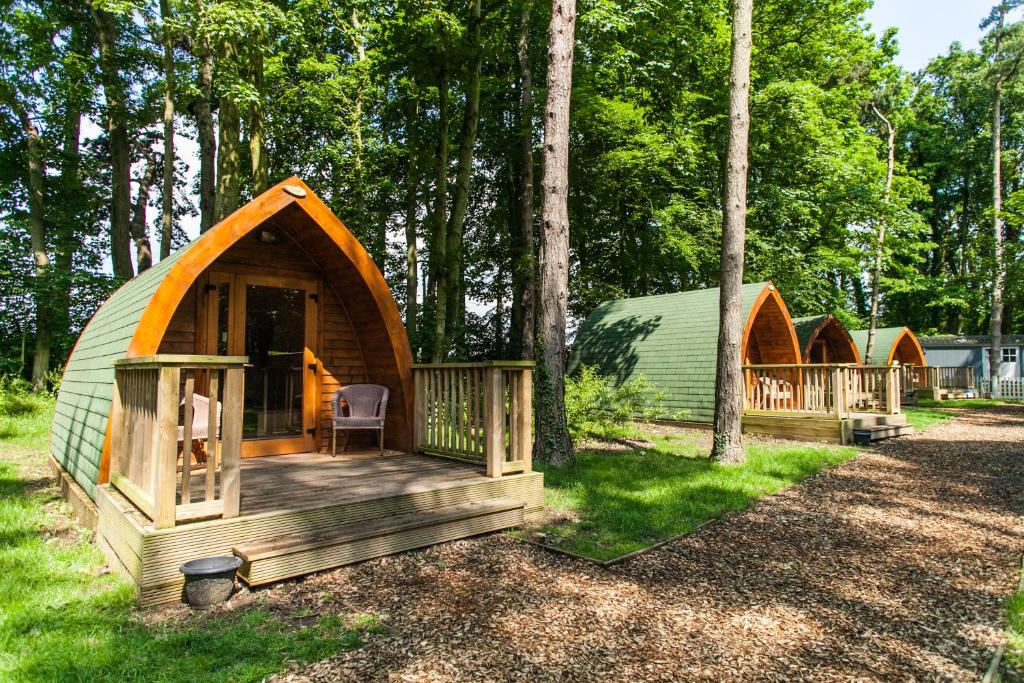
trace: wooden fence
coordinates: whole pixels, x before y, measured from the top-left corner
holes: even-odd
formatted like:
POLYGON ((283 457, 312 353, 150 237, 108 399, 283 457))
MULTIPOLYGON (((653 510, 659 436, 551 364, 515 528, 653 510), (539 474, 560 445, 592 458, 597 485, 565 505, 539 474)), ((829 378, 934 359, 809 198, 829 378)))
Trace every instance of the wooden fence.
POLYGON ((531 471, 532 447, 532 362, 505 362, 427 364, 414 366, 415 396, 414 438, 416 451, 486 464, 487 476, 498 478, 506 474, 531 471))
POLYGON ((897 366, 862 366, 839 364, 791 364, 787 365, 745 365, 745 411, 749 413, 811 415, 826 415, 841 419, 848 417, 851 412, 879 412, 895 414, 900 412, 900 374, 897 366))
POLYGON ((239 511, 244 357, 173 355, 158 355, 115 361, 115 387, 111 414, 110 483, 127 497, 159 528, 173 527, 175 523, 214 517, 236 517, 239 511), (208 407, 205 445, 206 461, 202 501, 192 502, 192 455, 194 407, 197 403, 208 407), (206 401, 193 400, 201 387, 206 401))
MULTIPOLYGON (((1024 399, 1024 378, 1006 378, 998 380, 999 398, 1014 399, 1024 399)), ((982 379, 978 381, 978 391, 980 396, 991 396, 991 380, 987 379, 982 379)))

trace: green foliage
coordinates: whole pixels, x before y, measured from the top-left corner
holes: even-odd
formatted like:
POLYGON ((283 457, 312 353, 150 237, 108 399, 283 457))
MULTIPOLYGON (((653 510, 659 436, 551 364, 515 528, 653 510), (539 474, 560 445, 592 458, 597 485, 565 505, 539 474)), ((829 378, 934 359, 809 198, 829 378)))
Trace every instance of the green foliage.
POLYGON ((857 454, 853 449, 825 446, 756 443, 747 445, 747 462, 741 465, 721 465, 707 460, 707 445, 694 433, 683 436, 655 437, 655 447, 615 454, 587 451, 578 451, 574 465, 566 467, 541 466, 545 476, 545 504, 566 517, 541 529, 547 542, 576 553, 604 561, 693 530, 701 523, 719 517, 726 511, 746 508, 760 497, 777 491, 825 467, 845 461, 857 454))
POLYGON ((290 662, 307 663, 327 657, 340 650, 359 647, 365 634, 381 632, 382 626, 375 617, 363 615, 351 619, 339 614, 324 614, 314 619, 285 619, 261 605, 231 613, 190 614, 186 617, 154 620, 136 612, 131 587, 114 574, 102 571, 104 560, 88 533, 73 525, 59 502, 59 494, 46 478, 45 462, 34 439, 36 417, 25 413, 14 420, 13 435, 0 434, 0 605, 0 679, 7 681, 183 681, 258 681, 285 668, 290 662))
POLYGON ((574 444, 579 444, 586 438, 610 439, 637 436, 638 432, 634 419, 648 420, 668 417, 662 403, 669 396, 664 392, 658 390, 642 376, 615 387, 609 378, 598 375, 595 368, 584 365, 573 375, 566 378, 565 400, 567 421, 574 444))
POLYGON ((1006 622, 1008 639, 1006 653, 1006 661, 1017 673, 1018 677, 1024 675, 1024 566, 1022 566, 1020 581, 1017 589, 1007 601, 1006 606, 1006 622))
POLYGON ((40 450, 45 449, 54 407, 54 399, 53 394, 32 392, 29 383, 22 379, 0 376, 0 439, 14 443, 30 446, 40 450))

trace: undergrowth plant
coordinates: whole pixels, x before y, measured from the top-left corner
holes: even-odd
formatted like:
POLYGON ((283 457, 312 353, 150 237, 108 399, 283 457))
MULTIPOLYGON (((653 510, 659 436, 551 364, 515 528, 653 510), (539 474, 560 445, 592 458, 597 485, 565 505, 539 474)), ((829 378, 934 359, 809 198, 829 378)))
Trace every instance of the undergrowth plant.
POLYGON ((598 374, 594 367, 583 365, 577 373, 566 378, 566 411, 570 434, 576 445, 586 438, 611 439, 637 437, 639 433, 635 425, 636 421, 674 417, 664 408, 664 402, 669 396, 666 392, 659 390, 642 376, 625 383, 616 385, 607 377, 598 374))

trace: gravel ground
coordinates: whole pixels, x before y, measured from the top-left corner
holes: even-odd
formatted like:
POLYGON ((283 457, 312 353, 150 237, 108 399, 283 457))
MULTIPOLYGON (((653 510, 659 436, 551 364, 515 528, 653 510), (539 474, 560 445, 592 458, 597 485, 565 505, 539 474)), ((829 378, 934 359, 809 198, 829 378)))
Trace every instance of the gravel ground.
POLYGON ((281 675, 283 681, 385 680, 390 681, 971 680, 980 679, 1001 636, 1002 600, 1011 593, 1024 541, 1024 406, 970 412, 913 437, 892 441, 676 541, 609 570, 555 555, 502 535, 472 539, 324 573, 262 592, 269 607, 282 612, 368 614, 381 616, 388 629, 368 638, 365 647, 281 675))

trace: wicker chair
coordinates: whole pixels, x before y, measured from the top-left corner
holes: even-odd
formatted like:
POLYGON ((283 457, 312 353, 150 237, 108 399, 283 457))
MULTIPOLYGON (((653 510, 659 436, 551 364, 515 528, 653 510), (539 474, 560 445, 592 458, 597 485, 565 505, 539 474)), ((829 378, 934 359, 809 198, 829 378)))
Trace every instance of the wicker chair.
MULTIPOLYGON (((197 464, 205 464, 208 458, 208 454, 202 442, 209 438, 209 398, 198 394, 193 394, 193 414, 191 434, 191 445, 181 444, 182 458, 186 451, 191 449, 191 454, 195 457, 197 464)), ((180 443, 184 440, 184 425, 177 425, 177 438, 180 443)), ((214 437, 219 431, 219 423, 221 418, 222 406, 218 400, 217 407, 217 415, 218 427, 215 431, 214 437)), ((179 404, 184 406, 184 398, 179 404)))
POLYGON ((389 391, 387 387, 371 384, 354 384, 340 388, 332 398, 332 457, 336 455, 337 430, 365 430, 370 429, 378 431, 379 453, 383 454, 383 436, 389 391), (347 404, 344 408, 339 405, 343 401, 347 404))

